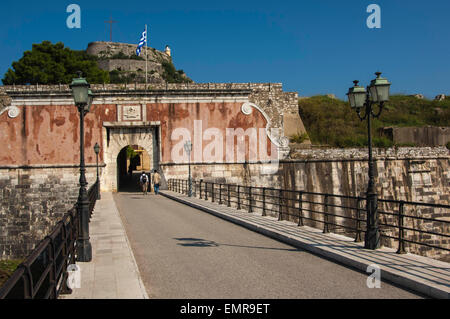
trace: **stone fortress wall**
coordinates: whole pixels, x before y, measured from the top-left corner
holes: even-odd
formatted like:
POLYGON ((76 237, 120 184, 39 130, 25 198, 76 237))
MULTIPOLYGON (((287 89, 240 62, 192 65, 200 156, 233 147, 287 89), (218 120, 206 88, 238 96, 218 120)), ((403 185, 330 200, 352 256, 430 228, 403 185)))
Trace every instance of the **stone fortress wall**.
MULTIPOLYGON (((288 137, 295 134, 301 134, 307 132, 298 113, 298 92, 285 92, 281 83, 229 83, 158 83, 144 84, 140 83, 118 84, 91 84, 91 88, 94 93, 105 94, 119 91, 126 95, 144 91, 150 94, 163 96, 173 92, 178 92, 187 97, 198 94, 215 96, 225 93, 239 90, 244 91, 248 91, 248 97, 249 101, 256 104, 265 112, 269 119, 273 128, 279 128, 284 131, 284 135, 288 137)), ((49 93, 53 95, 63 94, 67 95, 71 94, 69 85, 18 85, 0 86, 0 95, 5 94, 13 95, 42 94, 49 93)))
MULTIPOLYGON (((0 246, 0 258, 21 258, 27 255, 33 248, 52 228, 65 212, 73 206, 78 196, 79 163, 78 114, 68 85, 43 85, 21 86, 0 86, 0 141, 4 146, 0 156, 0 246)), ((170 130, 170 124, 189 122, 194 117, 207 115, 209 120, 217 118, 222 126, 233 122, 233 117, 245 119, 245 125, 265 126, 264 118, 258 111, 249 116, 241 113, 242 102, 246 100, 259 104, 273 127, 284 128, 284 113, 293 116, 297 113, 296 93, 284 92, 280 84, 238 83, 162 84, 140 84, 117 85, 111 84, 96 84, 90 85, 96 97, 90 112, 86 115, 86 162, 88 166, 88 187, 94 183, 96 175, 94 167, 95 157, 92 148, 96 141, 101 145, 100 162, 102 187, 106 186, 108 180, 116 180, 115 162, 120 149, 106 150, 107 142, 111 145, 125 132, 123 128, 110 127, 110 133, 116 129, 121 135, 108 134, 102 123, 120 121, 118 113, 123 105, 139 103, 144 109, 140 125, 161 122, 164 130, 170 130), (161 102, 168 98, 172 102, 161 102), (106 162, 111 163, 104 168, 106 162)), ((294 127, 304 127, 297 112, 298 123, 294 127)), ((158 157, 153 153, 153 159, 158 157)))
POLYGON ((137 59, 136 52, 137 44, 132 44, 109 42, 93 42, 88 44, 87 53, 95 56, 99 59, 97 63, 100 68, 109 72, 115 70, 123 72, 143 74, 146 69, 146 63, 145 59, 147 59, 147 69, 150 83, 160 83, 164 82, 162 75, 164 71, 162 64, 163 62, 167 62, 171 63, 172 59, 166 52, 162 52, 150 47, 143 47, 141 52, 140 59, 137 59), (124 55, 122 56, 131 57, 129 59, 117 58, 118 53, 124 55))
MULTIPOLYGON (((77 201, 79 186, 79 167, 67 165, 35 165, 30 167, 8 166, 0 166, 0 259, 20 259, 29 254, 38 242, 51 232, 56 222, 60 220, 68 210, 72 208, 77 201)), ((86 177, 90 187, 96 180, 96 168, 91 165, 87 167, 86 177)))
MULTIPOLYGON (((0 225, 4 227, 0 233, 0 258, 14 258, 27 253, 76 200, 78 189, 78 162, 63 163, 49 167, 42 163, 26 163, 14 165, 4 161, 8 154, 3 153, 0 157, 0 183, 2 190, 0 205, 0 225)), ((367 183, 367 149, 304 149, 291 152, 286 160, 281 161, 278 172, 271 175, 261 174, 261 164, 237 163, 229 164, 215 163, 193 163, 194 178, 210 181, 258 186, 267 185, 284 188, 350 195, 364 194, 367 183)), ((197 83, 175 84, 162 83, 149 85, 133 83, 129 84, 101 84, 91 85, 97 101, 102 109, 94 108, 96 120, 109 112, 107 121, 115 121, 115 108, 129 100, 152 99, 157 103, 170 95, 175 109, 186 110, 183 106, 194 97, 206 102, 211 108, 222 104, 211 103, 224 95, 231 100, 246 97, 264 112, 272 127, 281 128, 285 136, 304 132, 304 127, 298 114, 297 93, 284 92, 280 83, 197 83)), ((450 191, 449 151, 445 148, 395 148, 386 150, 375 149, 377 188, 380 197, 401 200, 430 202, 448 204, 450 191)), ((18 100, 31 102, 27 107, 29 117, 39 119, 52 104, 62 113, 64 108, 57 107, 62 100, 70 102, 71 92, 67 85, 35 85, 31 86, 5 86, 0 88, 0 131, 8 136, 13 131, 24 132, 10 138, 24 138, 28 134, 36 134, 32 128, 20 128, 22 121, 31 121, 22 114, 13 121, 6 116, 18 100)), ((187 177, 187 165, 170 163, 164 160, 161 164, 165 179, 187 177)), ((149 121, 157 121, 168 104, 150 104, 155 102, 144 102, 149 103, 147 115, 157 111, 149 121)), ((425 248, 414 248, 413 252, 436 258, 443 258, 440 254, 425 248)), ((105 133, 94 129, 90 138, 94 143, 100 136, 106 141, 105 133)), ((67 126, 76 127, 76 111, 72 110, 67 126)), ((91 186, 95 178, 93 168, 89 167, 88 177, 91 186)), ((54 125, 59 126, 61 114, 55 113, 54 125)), ((101 170, 103 182, 106 172, 115 173, 107 167, 101 170)), ((15 142, 5 142, 6 149, 10 149, 15 142)), ((95 160, 91 155, 87 163, 92 166, 95 160)), ((104 154, 100 154, 100 160, 103 165, 104 154)), ((102 125, 93 121, 90 126, 102 125)), ((441 217, 437 211, 432 217, 441 217)), ((25 151, 30 156, 32 148, 25 151)), ((394 243, 384 242, 388 246, 394 243)))
MULTIPOLYGON (((289 158, 280 162, 279 169, 275 174, 269 175, 260 174, 263 164, 253 163, 229 164, 207 164, 193 163, 192 170, 194 180, 250 186, 281 188, 291 190, 302 190, 310 192, 336 194, 351 196, 365 196, 368 180, 367 149, 306 149, 298 151, 289 158)), ((444 147, 429 147, 415 148, 401 147, 403 148, 374 149, 376 187, 379 198, 450 205, 450 151, 444 147)), ((409 252, 450 262, 449 254, 445 251, 433 249, 423 246, 405 244, 409 252)), ((450 227, 439 223, 417 221, 405 218, 405 226, 450 234, 450 227)), ((450 248, 450 240, 406 230, 406 239, 417 240, 450 248)), ((169 165, 163 165, 164 174, 166 178, 188 179, 188 165, 169 165)), ((414 207, 408 207, 405 213, 417 216, 450 220, 449 210, 409 210, 414 207)), ((388 247, 398 248, 398 241, 383 238, 382 244, 388 247)), ((381 222, 397 225, 396 218, 380 215, 381 222)), ((355 212, 336 210, 336 214, 355 217, 355 212)), ((397 237, 399 233, 385 228, 384 234, 397 237)), ((341 227, 333 231, 352 237, 354 233, 346 233, 341 227)), ((399 207, 385 207, 380 204, 380 209, 395 211, 399 207)), ((323 223, 304 224, 318 228, 323 228, 323 223)), ((323 221, 323 216, 315 216, 323 221)), ((348 226, 355 227, 354 223, 348 226)))
MULTIPOLYGON (((131 44, 111 42, 90 42, 86 51, 88 54, 97 56, 101 58, 110 58, 113 56, 122 52, 124 54, 128 56, 135 56, 136 52, 137 44, 131 44)), ((171 57, 164 52, 155 49, 150 47, 143 47, 141 53, 141 57, 145 57, 146 54, 148 54, 148 61, 156 61, 160 62, 165 61, 170 62, 171 57)))

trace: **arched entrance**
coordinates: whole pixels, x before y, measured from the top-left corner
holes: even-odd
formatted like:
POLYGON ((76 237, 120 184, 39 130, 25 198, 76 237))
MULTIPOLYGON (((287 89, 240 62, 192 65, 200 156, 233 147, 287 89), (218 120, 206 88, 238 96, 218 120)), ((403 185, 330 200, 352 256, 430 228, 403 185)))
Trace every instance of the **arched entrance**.
POLYGON ((134 123, 125 125, 121 123, 104 123, 104 130, 105 160, 106 167, 102 179, 102 190, 115 192, 119 190, 129 182, 120 177, 126 176, 131 164, 136 165, 136 170, 142 167, 144 159, 140 157, 132 162, 128 162, 126 151, 129 146, 136 152, 149 155, 145 157, 148 162, 145 168, 154 169, 159 169, 160 149, 160 127, 157 125, 151 125, 144 123, 140 125, 134 121, 134 123))
POLYGON ((149 174, 152 168, 151 156, 148 154, 146 150, 138 145, 129 145, 120 151, 117 157, 117 183, 119 192, 135 192, 139 191, 139 177, 142 172, 149 174))

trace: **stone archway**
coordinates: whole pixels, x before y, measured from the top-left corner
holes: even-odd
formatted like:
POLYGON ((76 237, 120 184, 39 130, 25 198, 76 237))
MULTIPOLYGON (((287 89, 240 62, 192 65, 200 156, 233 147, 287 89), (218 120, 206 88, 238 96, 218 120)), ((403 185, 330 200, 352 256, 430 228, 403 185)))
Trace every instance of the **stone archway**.
POLYGON ((156 141, 158 126, 133 126, 129 125, 125 126, 121 126, 118 124, 112 124, 110 125, 104 125, 104 143, 105 147, 104 154, 104 160, 106 165, 104 174, 102 176, 102 190, 115 192, 118 191, 117 166, 117 158, 122 149, 123 149, 129 145, 140 145, 148 154, 153 168, 159 169, 159 157, 160 151, 156 145, 161 145, 156 141))

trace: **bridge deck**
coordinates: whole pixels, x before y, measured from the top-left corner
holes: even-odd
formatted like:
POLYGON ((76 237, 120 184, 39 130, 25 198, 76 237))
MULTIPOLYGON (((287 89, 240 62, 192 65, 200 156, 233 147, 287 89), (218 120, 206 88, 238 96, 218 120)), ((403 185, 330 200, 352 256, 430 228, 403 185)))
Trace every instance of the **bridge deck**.
POLYGON ((354 239, 331 233, 325 235, 321 230, 308 227, 299 227, 294 223, 286 221, 279 221, 272 217, 264 217, 259 214, 243 211, 196 198, 192 198, 170 191, 163 191, 164 195, 170 198, 210 213, 255 231, 289 244, 309 251, 348 266, 361 270, 366 271, 368 266, 374 264, 380 266, 382 279, 392 282, 432 297, 449 299, 450 295, 450 264, 432 259, 412 254, 398 255, 396 250, 384 247, 375 251, 364 249, 362 243, 355 243, 354 239))
MULTIPOLYGON (((191 207, 163 196, 147 195, 136 193, 102 194, 102 199, 98 203, 91 222, 91 240, 93 248, 93 262, 82 264, 82 288, 63 298, 179 298, 183 299, 210 298, 226 299, 241 298, 421 298, 416 294, 383 281, 380 289, 369 289, 366 285, 368 274, 343 265, 330 261, 337 254, 342 256, 340 262, 344 264, 351 258, 361 265, 376 263, 384 270, 388 267, 400 272, 400 277, 411 276, 448 289, 450 270, 447 263, 441 263, 411 255, 397 255, 386 249, 375 252, 367 251, 346 238, 330 234, 326 235, 317 230, 305 227, 299 228, 294 224, 231 209, 198 199, 193 199, 166 190, 163 195, 195 205, 203 210, 191 207), (280 240, 276 240, 235 225, 237 223, 280 240), (328 251, 328 259, 317 256, 319 250, 328 251), (307 246, 317 250, 315 255, 307 251, 307 246), (219 215, 221 219, 209 214, 204 210, 219 215), (226 221, 221 218, 232 220, 235 224, 226 221)), ((386 278, 386 274, 382 274, 382 280, 386 278)))

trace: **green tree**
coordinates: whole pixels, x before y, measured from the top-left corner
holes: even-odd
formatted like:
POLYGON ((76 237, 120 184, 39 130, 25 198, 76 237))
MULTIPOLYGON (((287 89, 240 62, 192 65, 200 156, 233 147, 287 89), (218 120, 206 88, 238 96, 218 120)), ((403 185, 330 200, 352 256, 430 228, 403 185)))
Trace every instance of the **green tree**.
POLYGON ((60 42, 53 44, 49 41, 44 41, 40 44, 33 44, 31 51, 25 51, 21 59, 12 63, 12 67, 6 72, 2 81, 4 85, 19 84, 67 84, 71 82, 73 78, 78 77, 77 72, 81 71, 89 83, 109 83, 109 74, 99 68, 96 61, 96 57, 89 55, 84 51, 76 51, 66 47, 60 42))
POLYGON ((193 81, 188 78, 184 76, 184 71, 182 70, 176 70, 176 69, 172 62, 162 61, 162 66, 164 71, 162 75, 162 76, 166 82, 171 83, 190 83, 193 81))
POLYGON ((138 156, 138 153, 136 152, 135 151, 131 146, 127 146, 126 152, 127 156, 127 159, 132 159, 137 156, 138 156))

